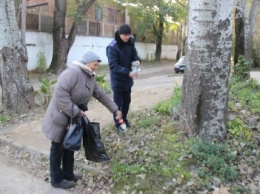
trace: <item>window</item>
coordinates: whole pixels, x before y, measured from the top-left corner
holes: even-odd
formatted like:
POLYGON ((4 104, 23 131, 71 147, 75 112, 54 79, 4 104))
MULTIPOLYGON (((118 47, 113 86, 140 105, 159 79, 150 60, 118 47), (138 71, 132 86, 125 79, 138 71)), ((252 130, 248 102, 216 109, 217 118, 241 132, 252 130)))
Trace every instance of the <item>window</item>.
POLYGON ((117 15, 118 11, 117 10, 109 9, 108 10, 108 22, 113 23, 117 23, 117 15))
POLYGON ((96 21, 102 21, 102 8, 100 7, 96 7, 95 10, 95 17, 96 21))

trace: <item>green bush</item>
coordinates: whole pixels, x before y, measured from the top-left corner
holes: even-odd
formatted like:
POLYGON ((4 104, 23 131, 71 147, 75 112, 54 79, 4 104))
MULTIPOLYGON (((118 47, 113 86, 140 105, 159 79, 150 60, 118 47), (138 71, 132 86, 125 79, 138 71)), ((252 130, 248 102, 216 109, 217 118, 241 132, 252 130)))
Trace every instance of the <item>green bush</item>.
POLYGON ((173 115, 178 114, 179 111, 181 106, 182 94, 182 88, 180 87, 175 87, 173 93, 173 95, 167 100, 163 102, 160 102, 153 107, 153 110, 163 115, 173 115))
POLYGON ((102 89, 107 93, 111 93, 111 89, 109 85, 106 83, 105 78, 106 74, 104 74, 100 76, 98 75, 96 75, 96 80, 102 89))
POLYGON ((58 81, 56 80, 49 80, 48 78, 44 78, 40 80, 41 84, 41 85, 40 89, 41 93, 35 92, 35 94, 41 96, 43 98, 42 101, 42 105, 45 107, 47 107, 51 99, 52 95, 51 86, 55 84, 58 81))
POLYGON ((46 58, 43 52, 39 52, 37 55, 37 67, 36 69, 38 73, 45 73, 46 71, 47 64, 46 59, 46 58))
POLYGON ((235 137, 244 138, 242 139, 247 138, 245 139, 250 140, 252 137, 252 133, 249 128, 245 126, 242 120, 238 118, 234 119, 236 120, 228 121, 227 129, 228 127, 228 132, 231 136, 235 137))
POLYGON ((221 179, 223 181, 235 181, 238 175, 238 172, 234 164, 234 156, 232 155, 224 144, 219 144, 206 140, 202 138, 195 138, 191 143, 191 152, 196 160, 199 164, 201 167, 197 170, 200 177, 201 178, 206 179, 210 179, 210 177, 217 177, 221 179))
POLYGON ((10 121, 10 116, 8 116, 4 114, 0 114, 0 123, 8 123, 6 122, 10 121))
POLYGON ((242 105, 242 107, 249 110, 253 113, 260 113, 260 86, 258 82, 254 79, 250 79, 245 81, 241 81, 235 77, 236 78, 232 77, 229 87, 230 93, 230 100, 238 102, 242 105))
POLYGON ((240 55, 238 58, 238 63, 234 65, 234 71, 233 76, 238 78, 238 79, 242 81, 242 80, 246 80, 250 78, 250 68, 252 63, 250 62, 252 61, 246 61, 244 57, 245 56, 240 55))

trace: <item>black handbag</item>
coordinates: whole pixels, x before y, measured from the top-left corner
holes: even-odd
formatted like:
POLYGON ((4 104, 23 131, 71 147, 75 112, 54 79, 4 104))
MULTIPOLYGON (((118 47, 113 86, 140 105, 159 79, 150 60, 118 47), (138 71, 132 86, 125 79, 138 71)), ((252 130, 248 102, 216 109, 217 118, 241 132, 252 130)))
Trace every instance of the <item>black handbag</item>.
POLYGON ((68 150, 74 151, 78 151, 80 149, 81 145, 81 141, 83 133, 82 122, 82 118, 80 117, 73 119, 73 108, 74 104, 73 103, 72 107, 70 119, 70 123, 68 127, 67 131, 63 139, 63 147, 68 150))
POLYGON ((100 130, 100 126, 99 123, 93 122, 89 122, 88 118, 86 116, 84 117, 83 118, 83 130, 84 128, 83 135, 83 145, 85 152, 86 159, 90 161, 99 162, 109 161, 110 159, 105 150, 105 148, 101 140, 100 130))

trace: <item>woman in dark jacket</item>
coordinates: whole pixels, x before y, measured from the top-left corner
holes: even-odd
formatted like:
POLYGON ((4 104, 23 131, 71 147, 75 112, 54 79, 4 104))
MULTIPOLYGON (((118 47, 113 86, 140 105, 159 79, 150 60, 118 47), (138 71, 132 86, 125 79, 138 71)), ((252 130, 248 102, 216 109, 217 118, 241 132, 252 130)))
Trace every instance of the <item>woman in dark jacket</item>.
POLYGON ((73 117, 86 115, 86 111, 82 111, 79 107, 79 105, 87 105, 92 96, 93 96, 109 109, 110 112, 121 118, 122 115, 117 106, 97 83, 95 77, 94 72, 97 68, 100 61, 101 63, 100 57, 91 51, 87 51, 79 61, 74 61, 72 65, 61 73, 59 77, 49 105, 42 123, 42 129, 46 137, 51 140, 50 159, 50 168, 51 184, 53 187, 67 189, 73 187, 75 182, 80 178, 73 173, 74 159, 74 152, 63 148, 62 141, 68 125, 71 112, 72 104, 76 104, 73 107, 73 117), (62 163, 62 169, 60 168, 62 163))
MULTIPOLYGON (((115 35, 115 39, 108 45, 107 50, 107 54, 110 71, 111 82, 111 86, 113 91, 113 98, 115 102, 122 112, 122 117, 127 126, 130 127, 130 123, 127 118, 127 113, 128 115, 129 108, 131 101, 131 89, 133 85, 133 79, 137 77, 138 73, 132 71, 132 63, 134 62, 140 64, 140 59, 136 51, 134 39, 131 35, 131 29, 128 24, 124 24, 119 27, 118 31, 116 31, 115 35)), ((114 121, 117 128, 119 132, 124 132, 124 129, 121 128, 119 123, 114 114, 114 121)))

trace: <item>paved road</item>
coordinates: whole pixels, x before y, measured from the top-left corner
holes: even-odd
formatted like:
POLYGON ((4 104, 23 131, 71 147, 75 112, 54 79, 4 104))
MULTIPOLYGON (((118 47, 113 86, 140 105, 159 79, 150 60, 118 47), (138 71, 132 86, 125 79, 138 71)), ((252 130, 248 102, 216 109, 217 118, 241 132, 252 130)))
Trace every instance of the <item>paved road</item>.
POLYGON ((65 190, 57 189, 52 188, 48 183, 43 180, 40 179, 24 170, 19 166, 15 164, 12 160, 2 155, 0 155, 0 164, 1 168, 0 173, 0 194, 61 194, 72 193, 65 190))
POLYGON ((251 77, 255 79, 260 83, 260 71, 251 71, 250 74, 251 77))

